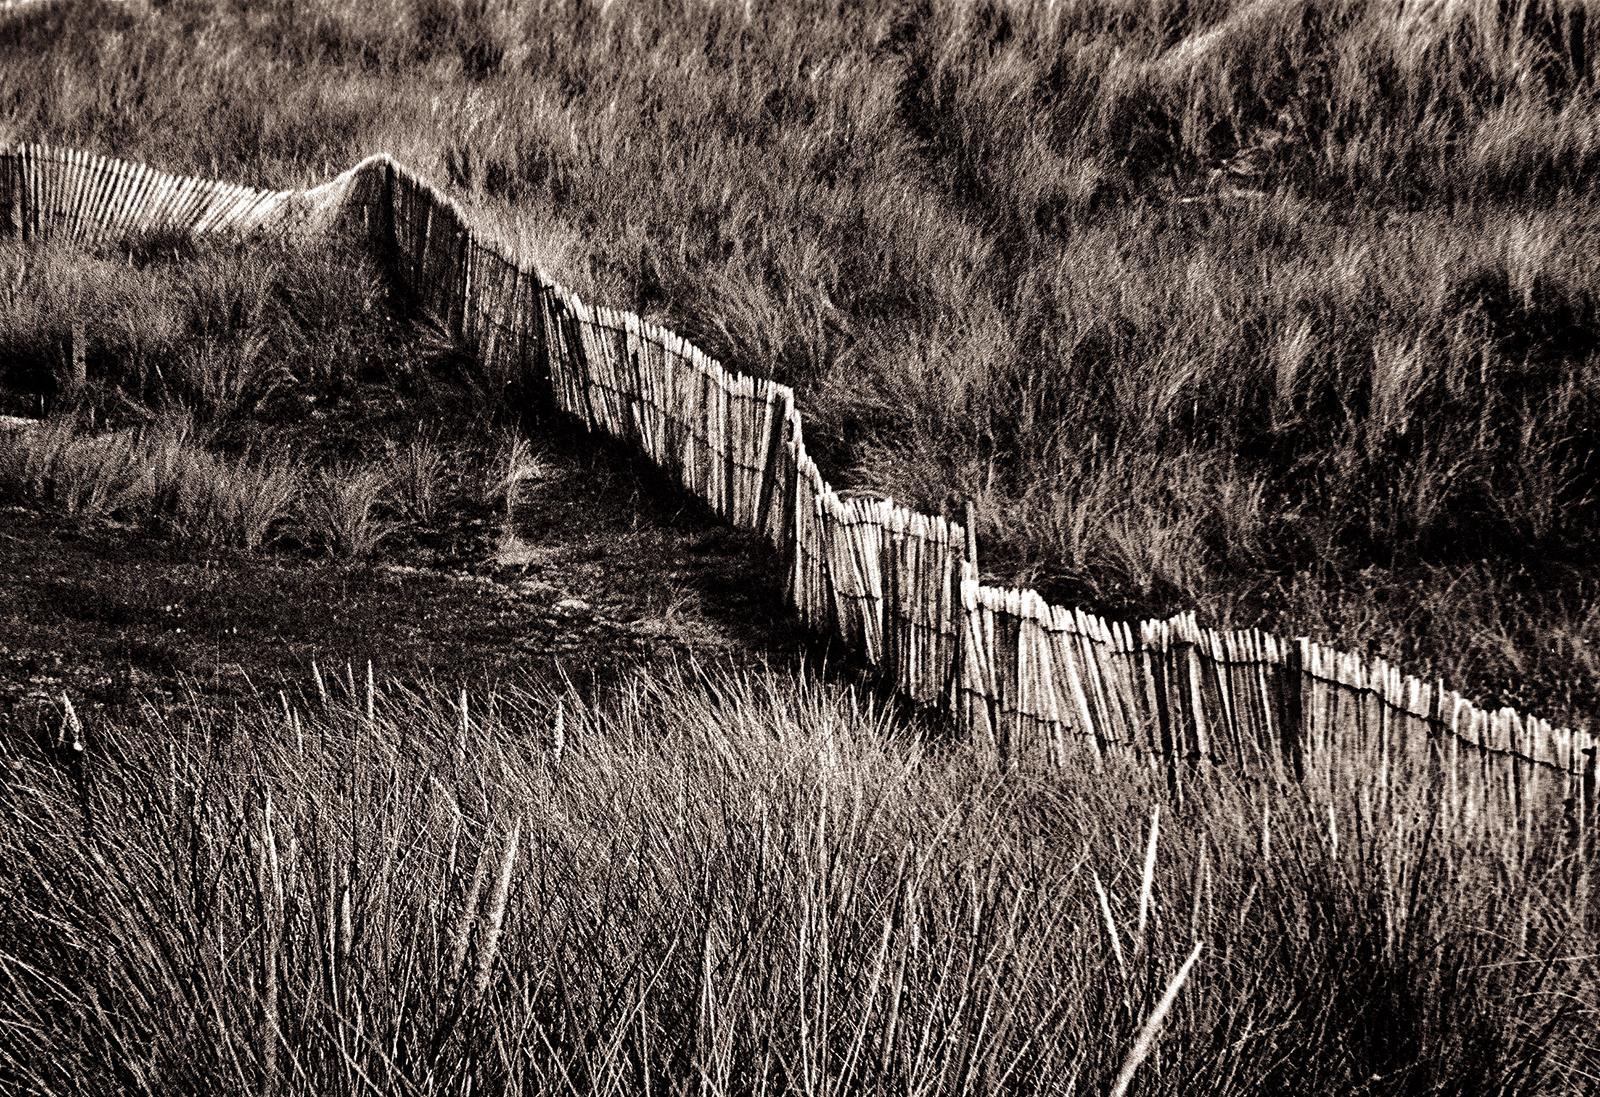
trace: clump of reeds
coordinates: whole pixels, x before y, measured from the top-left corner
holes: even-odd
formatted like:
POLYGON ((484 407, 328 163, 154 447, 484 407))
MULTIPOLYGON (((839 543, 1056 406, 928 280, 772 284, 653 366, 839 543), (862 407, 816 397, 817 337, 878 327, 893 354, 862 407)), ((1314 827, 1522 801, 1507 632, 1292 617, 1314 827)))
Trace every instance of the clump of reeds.
POLYGON ((408 515, 418 523, 427 524, 436 519, 447 500, 451 453, 435 440, 421 433, 417 433, 388 452, 385 467, 395 499, 408 515))
POLYGON ((384 513, 383 506, 390 484, 388 473, 377 466, 355 462, 344 462, 312 471, 302 489, 299 507, 302 529, 309 542, 320 547, 330 556, 352 559, 369 557, 382 542, 398 530, 398 523, 384 513))
POLYGON ((0 490, 81 519, 119 518, 169 533, 180 540, 253 552, 268 547, 296 516, 308 516, 322 538, 334 537, 332 552, 368 553, 391 527, 372 512, 383 481, 377 469, 356 469, 356 490, 347 496, 328 487, 331 470, 317 474, 325 490, 319 499, 308 487, 309 468, 278 451, 229 455, 209 447, 207 435, 185 416, 165 416, 136 428, 113 432, 93 432, 64 416, 0 435, 0 490))
POLYGON ((481 473, 482 500, 486 506, 503 508, 508 516, 514 507, 519 493, 525 484, 539 480, 545 474, 546 464, 531 442, 519 432, 509 430, 499 436, 481 473))
POLYGON ((325 675, 309 700, 289 695, 224 716, 205 706, 131 725, 84 716, 82 763, 67 764, 26 737, 0 737, 0 972, 0 1075, 10 1087, 47 1094, 188 1090, 321 1094, 468 1091, 627 1093, 649 1088, 782 1093, 1108 1092, 1113 1093, 1583 1092, 1599 1065, 1593 898, 1556 820, 1519 842, 1432 829, 1435 788, 1398 788, 1386 803, 1189 772, 1183 804, 1169 800, 1163 775, 1134 758, 1043 772, 999 771, 976 750, 922 743, 865 695, 774 673, 705 677, 643 672, 609 698, 541 687, 468 695, 325 675))
POLYGON ((194 463, 181 478, 172 523, 184 536, 206 544, 231 546, 254 552, 266 545, 277 527, 289 519, 302 492, 306 474, 305 467, 283 456, 258 456, 229 459, 200 451, 187 458, 194 463))

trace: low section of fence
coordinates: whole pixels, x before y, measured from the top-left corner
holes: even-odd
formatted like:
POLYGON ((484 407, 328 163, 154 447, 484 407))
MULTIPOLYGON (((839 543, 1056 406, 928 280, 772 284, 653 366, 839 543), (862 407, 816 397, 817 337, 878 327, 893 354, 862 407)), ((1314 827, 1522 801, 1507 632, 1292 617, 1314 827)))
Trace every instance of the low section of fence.
POLYGON ((90 242, 138 235, 230 233, 236 235, 271 229, 325 230, 351 209, 373 208, 370 198, 350 192, 374 182, 388 160, 376 156, 320 186, 304 190, 262 190, 221 182, 173 175, 142 165, 78 151, 27 145, 0 153, 0 230, 27 239, 61 237, 90 242))
POLYGON ((1192 615, 1128 624, 1048 603, 1037 593, 981 583, 961 523, 883 499, 854 497, 831 486, 808 453, 793 391, 782 384, 730 371, 676 334, 630 313, 588 303, 494 242, 449 196, 385 156, 376 156, 320 186, 298 191, 257 190, 169 174, 80 152, 28 146, 0 153, 0 232, 91 241, 141 232, 219 233, 355 231, 385 256, 398 279, 494 372, 542 387, 563 411, 632 448, 732 524, 763 536, 787 563, 787 596, 800 620, 854 648, 909 700, 948 711, 962 727, 1006 758, 1060 763, 1128 751, 1166 762, 1170 781, 1180 785, 1200 760, 1251 774, 1273 769, 1337 780, 1379 798, 1402 777, 1427 774, 1448 792, 1442 810, 1464 818, 1484 812, 1521 817, 1556 804, 1582 827, 1596 816, 1596 738, 1508 709, 1487 711, 1440 683, 1408 675, 1386 661, 1257 632, 1204 629, 1192 615))

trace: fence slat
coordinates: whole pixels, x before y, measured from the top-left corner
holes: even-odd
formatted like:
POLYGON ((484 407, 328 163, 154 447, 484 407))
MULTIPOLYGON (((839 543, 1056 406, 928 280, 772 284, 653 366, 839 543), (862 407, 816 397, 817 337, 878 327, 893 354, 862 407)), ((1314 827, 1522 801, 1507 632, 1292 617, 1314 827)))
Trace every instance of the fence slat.
POLYGON ((1180 759, 1213 759, 1245 771, 1286 769, 1387 802, 1397 782, 1428 775, 1445 789, 1445 811, 1464 826, 1487 811, 1525 836, 1542 807, 1561 802, 1581 834, 1593 829, 1600 762, 1593 735, 1504 709, 1491 712, 1381 660, 1260 632, 1203 629, 1192 612, 1161 621, 1107 622, 1091 613, 1048 604, 1038 593, 985 586, 965 550, 965 527, 882 500, 839 496, 809 456, 792 389, 726 369, 678 335, 630 313, 592 305, 489 240, 451 198, 386 157, 372 158, 317 187, 299 191, 264 190, 157 171, 146 165, 30 143, 0 151, 0 230, 32 241, 52 236, 90 240, 161 230, 193 234, 352 229, 388 252, 400 281, 502 380, 518 374, 564 412, 630 447, 731 523, 765 538, 783 556, 786 600, 809 627, 835 633, 917 704, 941 703, 977 738, 1003 755, 1065 763, 1089 744, 1101 752, 1120 746, 1167 758, 1175 789, 1180 759))

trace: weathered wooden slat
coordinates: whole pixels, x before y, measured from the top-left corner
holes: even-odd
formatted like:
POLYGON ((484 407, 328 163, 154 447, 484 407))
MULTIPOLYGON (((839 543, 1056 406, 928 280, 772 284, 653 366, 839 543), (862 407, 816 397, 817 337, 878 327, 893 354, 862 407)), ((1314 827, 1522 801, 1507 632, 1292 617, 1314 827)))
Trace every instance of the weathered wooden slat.
POLYGON ((513 262, 450 197, 386 158, 376 158, 308 191, 266 191, 155 171, 143 165, 31 144, 0 152, 0 229, 34 239, 55 235, 89 240, 154 229, 202 234, 274 228, 318 232, 357 219, 367 239, 391 243, 400 278, 498 376, 536 377, 558 408, 632 447, 731 523, 764 536, 785 558, 786 599, 810 627, 836 631, 914 702, 947 704, 972 733, 1003 752, 1065 762, 1083 738, 1106 750, 1117 744, 1169 758, 1217 758, 1248 772, 1309 761, 1320 781, 1339 781, 1371 802, 1386 803, 1394 784, 1430 770, 1445 787, 1453 826, 1469 825, 1484 810, 1500 811, 1527 832, 1534 809, 1567 796, 1582 819, 1595 809, 1593 736, 1506 710, 1492 712, 1377 659, 1259 633, 1203 629, 1192 613, 1163 621, 1117 622, 1045 602, 1037 593, 985 586, 966 557, 962 533, 945 520, 881 500, 842 498, 827 485, 809 454, 791 389, 727 369, 676 335, 631 314, 589 305, 538 271, 513 262))

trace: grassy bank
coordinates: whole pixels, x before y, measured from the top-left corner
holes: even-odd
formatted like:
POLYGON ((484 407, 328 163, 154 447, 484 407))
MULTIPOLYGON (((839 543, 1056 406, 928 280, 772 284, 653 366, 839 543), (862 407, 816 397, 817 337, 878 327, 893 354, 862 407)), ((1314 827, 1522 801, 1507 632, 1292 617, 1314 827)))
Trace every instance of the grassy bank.
POLYGON ((155 236, 92 249, 0 240, 0 399, 21 413, 67 404, 113 423, 134 421, 151 408, 180 408, 203 425, 225 430, 271 409, 282 416, 306 410, 306 397, 326 399, 347 391, 359 381, 399 370, 397 347, 416 330, 394 320, 380 271, 341 245, 266 244, 244 248, 155 236), (81 360, 84 386, 73 378, 73 356, 81 360))
MULTIPOLYGON (((0 30, 0 138, 41 138, 257 183, 314 182, 380 148, 450 183, 563 282, 673 325, 734 366, 795 382, 830 472, 934 509, 952 493, 978 498, 987 569, 1117 613, 1178 609, 1377 647, 1489 697, 1580 719, 1600 697, 1600 573, 1593 562, 1600 300, 1591 271, 1600 134, 1590 28, 1568 5, 1458 5, 1454 24, 1380 3, 796 4, 175 0, 143 6, 71 4, 0 30)), ((1476 815, 1443 833, 1436 780, 1377 799, 1363 773, 1321 773, 1293 788, 1197 770, 1180 805, 1140 761, 1009 772, 860 695, 805 675, 631 669, 588 687, 502 685, 495 694, 324 679, 297 697, 257 693, 263 651, 359 635, 378 654, 503 668, 536 619, 526 604, 392 586, 351 610, 345 575, 288 575, 203 562, 205 606, 192 575, 111 599, 55 569, 28 595, 83 636, 81 651, 168 644, 174 674, 199 645, 241 663, 227 701, 49 713, 37 694, 0 716, 0 1090, 51 1093, 1591 1093, 1600 1074, 1593 864, 1552 817, 1522 834, 1476 815), (404 615, 408 637, 316 618, 404 615)), ((419 406, 469 419, 500 395, 354 257, 317 249, 239 251, 154 239, 98 253, 0 244, 0 389, 64 412, 53 425, 0 441, 0 494, 240 549, 298 546, 352 555, 390 523, 436 530, 472 478, 478 507, 516 476, 516 447, 498 478, 412 431, 419 406)), ((535 583, 550 636, 572 632, 584 592, 655 582, 668 599, 629 625, 661 634, 699 583, 747 595, 746 573, 687 573, 663 536, 610 556, 599 545, 630 520, 553 486, 514 567, 592 568, 589 587, 535 583)), ((582 648, 550 647, 591 672, 622 647, 622 631, 587 626, 582 648)), ((49 540, 7 537, 16 570, 45 572, 49 540)), ((107 547, 72 543, 68 569, 94 573, 107 547)))
POLYGON ((1370 2, 1033 5, 986 3, 592 5, 481 0, 231 4, 184 0, 137 12, 82 3, 13 30, 0 47, 0 132, 147 158, 166 166, 277 184, 315 180, 381 148, 470 194, 538 261, 584 293, 666 320, 730 363, 796 383, 832 471, 928 507, 954 492, 979 499, 990 569, 1117 613, 1198 608, 1217 621, 1302 631, 1395 655, 1488 697, 1580 718, 1600 697, 1593 541, 1600 519, 1594 487, 1600 299, 1583 258, 1595 250, 1600 118, 1592 97, 1597 26, 1575 4, 1452 5, 1454 15, 1370 2))
POLYGON ((171 239, 146 239, 89 250, 60 245, 0 244, 0 408, 51 413, 38 428, 0 433, 0 499, 44 505, 79 519, 124 521, 192 543, 254 551, 283 543, 338 557, 369 557, 385 539, 498 506, 529 453, 493 424, 514 416, 471 363, 422 318, 406 316, 373 261, 339 242, 198 243, 171 239))
POLYGON ((912 730, 858 696, 780 676, 698 677, 666 671, 592 703, 556 687, 471 695, 380 686, 373 700, 330 679, 331 696, 247 704, 231 719, 178 710, 129 725, 12 727, 0 787, 0 1014, 3 1085, 39 1093, 184 1092, 1108 1092, 1131 1066, 1134 1093, 1586 1093, 1596 1076, 1594 909, 1554 842, 1435 841, 1426 790, 1412 790, 1380 817, 1346 800, 1224 783, 1183 811, 1159 810, 1161 780, 1142 766, 1111 762, 1102 773, 998 774, 962 750, 917 743, 912 730))

